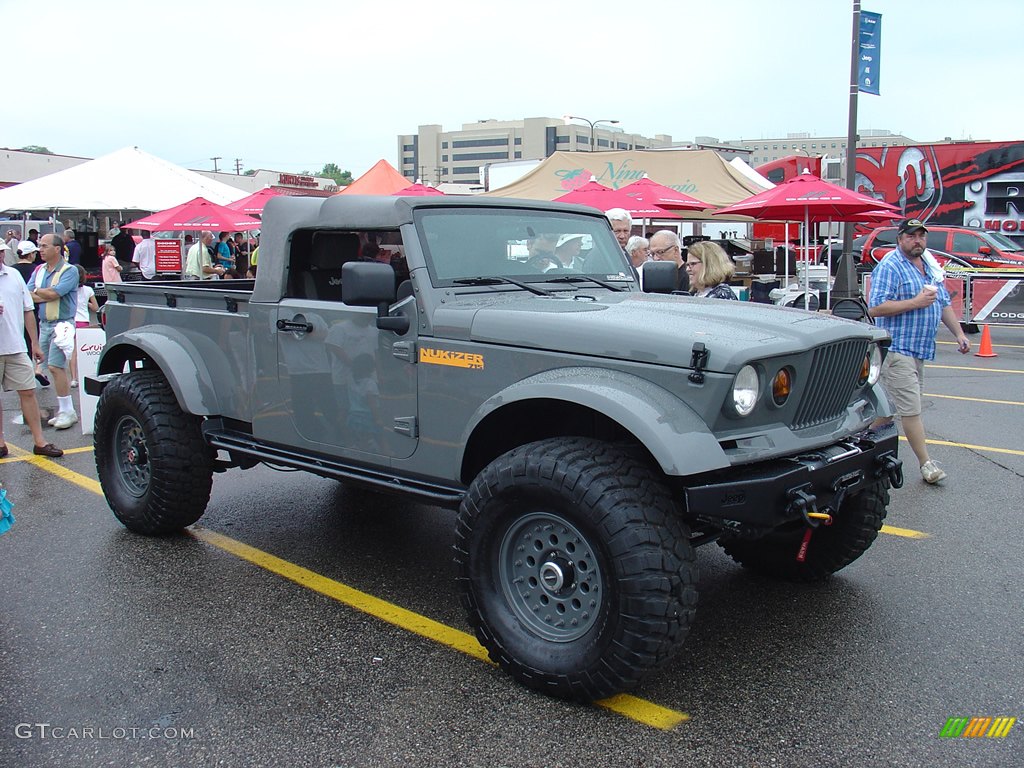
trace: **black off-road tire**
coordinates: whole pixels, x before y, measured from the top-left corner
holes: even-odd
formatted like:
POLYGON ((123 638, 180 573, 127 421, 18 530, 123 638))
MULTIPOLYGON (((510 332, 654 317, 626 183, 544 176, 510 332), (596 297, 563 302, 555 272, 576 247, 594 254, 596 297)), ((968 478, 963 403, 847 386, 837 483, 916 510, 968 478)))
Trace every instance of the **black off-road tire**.
POLYGON ((199 419, 182 411, 169 384, 161 372, 148 370, 127 373, 116 378, 104 388, 97 407, 94 435, 94 449, 97 471, 105 497, 116 518, 131 531, 147 535, 163 535, 177 531, 196 522, 204 512, 210 497, 215 453, 202 437, 199 419))
POLYGON ((554 438, 519 447, 497 458, 471 483, 457 518, 456 561, 461 598, 476 636, 494 661, 520 683, 553 696, 582 701, 600 699, 635 687, 645 675, 661 666, 682 644, 695 615, 697 569, 688 531, 664 482, 644 461, 627 451, 596 440, 581 438, 554 438))
POLYGON ((887 480, 880 480, 858 493, 845 499, 830 525, 819 525, 812 533, 803 562, 798 562, 797 555, 807 528, 805 522, 795 523, 777 530, 762 538, 753 540, 742 539, 720 541, 721 546, 737 563, 767 576, 792 581, 810 582, 822 580, 853 562, 869 548, 876 538, 885 518, 889 497, 887 480))

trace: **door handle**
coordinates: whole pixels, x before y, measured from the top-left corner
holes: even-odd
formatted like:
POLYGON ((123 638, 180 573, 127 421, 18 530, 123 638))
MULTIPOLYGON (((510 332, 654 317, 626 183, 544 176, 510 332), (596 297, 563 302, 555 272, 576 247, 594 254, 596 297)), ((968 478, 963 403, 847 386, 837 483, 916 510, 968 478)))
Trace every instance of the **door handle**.
POLYGON ((279 331, 286 332, 311 333, 314 329, 312 324, 307 322, 301 317, 291 320, 277 319, 276 326, 279 331))

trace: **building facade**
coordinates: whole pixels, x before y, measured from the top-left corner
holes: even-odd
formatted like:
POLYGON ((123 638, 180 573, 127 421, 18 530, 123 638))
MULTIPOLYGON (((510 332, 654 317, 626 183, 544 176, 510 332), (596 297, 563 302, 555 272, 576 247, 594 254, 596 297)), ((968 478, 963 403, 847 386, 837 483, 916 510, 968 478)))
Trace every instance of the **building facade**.
POLYGON ((646 149, 672 146, 672 136, 659 135, 652 138, 626 132, 607 120, 598 120, 591 124, 581 119, 537 117, 511 121, 485 120, 464 124, 460 130, 446 131, 439 124, 420 125, 416 134, 399 135, 397 142, 398 169, 405 177, 434 185, 445 183, 479 184, 486 164, 521 160, 542 160, 557 151, 593 151, 646 149))
MULTIPOLYGON (((822 174, 824 178, 834 181, 845 180, 846 158, 848 136, 813 136, 808 133, 789 133, 785 137, 753 140, 730 140, 724 143, 747 148, 750 152, 749 164, 755 167, 794 155, 805 155, 811 157, 823 157, 822 174)), ((917 145, 922 143, 906 136, 881 129, 863 129, 858 133, 857 148, 917 145)), ((926 143, 943 143, 951 141, 948 137, 944 142, 931 141, 926 143)))

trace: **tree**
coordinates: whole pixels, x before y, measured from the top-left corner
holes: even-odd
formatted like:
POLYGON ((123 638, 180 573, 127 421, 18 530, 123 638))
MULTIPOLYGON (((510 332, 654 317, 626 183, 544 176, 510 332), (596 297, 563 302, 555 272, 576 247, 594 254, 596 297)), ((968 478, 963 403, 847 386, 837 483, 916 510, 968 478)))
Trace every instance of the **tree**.
POLYGON ((27 145, 29 146, 22 147, 20 151, 41 154, 50 155, 55 154, 47 148, 42 146, 36 145, 27 145))
POLYGON ((317 175, 334 180, 340 186, 351 184, 353 180, 351 172, 347 170, 343 171, 334 163, 326 163, 321 171, 317 175))

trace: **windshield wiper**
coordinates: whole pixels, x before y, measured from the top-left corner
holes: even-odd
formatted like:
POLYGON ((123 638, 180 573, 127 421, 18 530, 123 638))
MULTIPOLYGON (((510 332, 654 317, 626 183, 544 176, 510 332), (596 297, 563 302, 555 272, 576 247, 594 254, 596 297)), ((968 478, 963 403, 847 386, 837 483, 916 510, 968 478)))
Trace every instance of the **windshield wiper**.
POLYGON ((576 283, 589 281, 616 292, 620 292, 624 289, 609 282, 589 276, 580 276, 566 275, 567 276, 550 277, 546 282, 576 283))
POLYGON ((479 277, 456 279, 452 283, 463 285, 486 285, 509 284, 522 288, 538 295, 547 296, 553 296, 551 292, 540 287, 506 277, 500 276, 491 276, 485 277, 481 276, 479 277))

